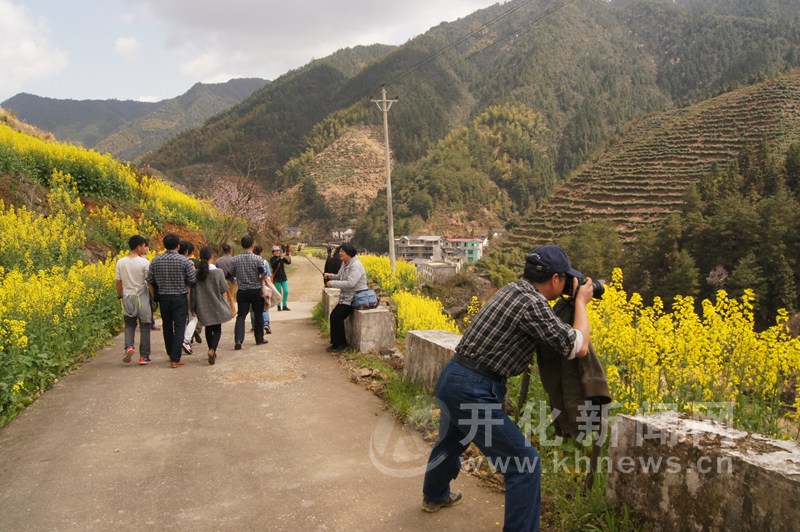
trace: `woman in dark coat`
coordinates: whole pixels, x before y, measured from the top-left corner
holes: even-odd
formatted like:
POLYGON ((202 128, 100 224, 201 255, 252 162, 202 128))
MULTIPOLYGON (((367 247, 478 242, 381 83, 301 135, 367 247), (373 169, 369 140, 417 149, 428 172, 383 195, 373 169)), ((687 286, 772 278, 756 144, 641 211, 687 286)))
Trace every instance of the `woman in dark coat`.
POLYGON ((216 352, 221 336, 221 324, 232 319, 230 308, 225 298, 228 289, 228 285, 223 272, 209 262, 212 256, 212 251, 210 247, 203 247, 200 251, 200 261, 197 272, 197 284, 192 288, 190 298, 192 312, 205 327, 205 334, 208 347, 208 363, 214 365, 216 358, 216 352))

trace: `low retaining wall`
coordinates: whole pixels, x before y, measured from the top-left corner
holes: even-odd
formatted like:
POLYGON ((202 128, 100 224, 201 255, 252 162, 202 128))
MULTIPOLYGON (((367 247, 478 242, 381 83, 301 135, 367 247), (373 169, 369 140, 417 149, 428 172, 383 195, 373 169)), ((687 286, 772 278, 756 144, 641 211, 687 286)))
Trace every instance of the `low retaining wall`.
POLYGON ((341 289, 337 288, 327 288, 327 287, 323 289, 322 296, 322 308, 325 312, 326 319, 329 319, 331 313, 333 309, 338 303, 339 298, 341 289))
POLYGON ((665 412, 650 416, 617 415, 607 463, 600 462, 599 469, 608 469, 607 495, 611 500, 625 503, 635 513, 647 519, 659 530, 794 531, 800 522, 800 445, 792 441, 783 441, 726 427, 716 422, 695 420, 674 412, 665 412))
POLYGON ((346 335, 349 345, 361 352, 376 351, 384 353, 391 352, 395 347, 396 332, 394 314, 384 305, 373 309, 357 310, 345 320, 345 327, 346 335))
MULTIPOLYGON (((376 351, 384 353, 394 350, 396 331, 394 315, 390 309, 383 304, 373 309, 357 310, 345 320, 345 330, 349 345, 361 352, 376 351)), ((337 288, 324 288, 322 292, 322 307, 325 311, 326 318, 330 319, 331 312, 338 303, 341 290, 337 288)))
POLYGON ((407 331, 406 336, 406 350, 404 360, 404 378, 420 385, 429 392, 433 392, 437 381, 445 364, 453 357, 456 346, 461 339, 461 335, 439 330, 427 330, 423 331, 407 331))

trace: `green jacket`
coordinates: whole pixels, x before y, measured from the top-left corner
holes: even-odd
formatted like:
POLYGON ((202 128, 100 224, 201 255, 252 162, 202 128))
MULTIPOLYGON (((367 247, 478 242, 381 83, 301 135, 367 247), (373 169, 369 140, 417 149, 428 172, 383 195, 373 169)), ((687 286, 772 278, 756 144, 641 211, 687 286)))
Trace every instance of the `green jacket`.
MULTIPOLYGON (((553 422, 558 436, 575 438, 582 432, 586 431, 588 421, 577 418, 590 412, 581 412, 580 408, 586 401, 590 401, 594 409, 611 402, 611 397, 604 369, 590 341, 587 356, 566 361, 562 354, 556 352, 551 346, 544 344, 537 350, 537 363, 541 380, 548 395, 551 409, 559 411, 553 422)), ((556 304, 554 310, 557 316, 567 323, 572 323, 574 310, 573 305, 561 298, 556 304)), ((599 424, 593 430, 599 430, 599 424)))

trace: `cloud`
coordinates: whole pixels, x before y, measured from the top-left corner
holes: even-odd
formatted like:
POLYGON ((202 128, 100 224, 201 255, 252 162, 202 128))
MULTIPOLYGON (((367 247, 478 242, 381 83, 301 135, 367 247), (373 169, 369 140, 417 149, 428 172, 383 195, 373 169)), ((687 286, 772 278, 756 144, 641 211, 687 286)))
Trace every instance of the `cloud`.
POLYGON ((342 48, 363 44, 400 44, 415 34, 421 34, 440 22, 455 19, 492 4, 495 0, 410 0, 400 3, 372 4, 357 0, 339 0, 333 3, 316 0, 228 0, 222 2, 212 0, 126 0, 130 5, 164 27, 166 47, 173 53, 192 58, 182 63, 181 72, 185 75, 211 76, 227 71, 257 73, 273 77, 342 48))
POLYGON ((8 0, 0 0, 0 95, 7 94, 11 95, 22 87, 30 80, 49 77, 63 70, 68 65, 68 54, 50 44, 47 39, 48 29, 44 19, 32 17, 24 6, 19 6, 8 0))
POLYGON ((180 69, 181 73, 187 77, 193 79, 199 79, 210 76, 214 76, 222 64, 219 57, 216 53, 202 53, 202 54, 188 61, 181 64, 180 69))
POLYGON ((131 59, 137 56, 141 46, 139 40, 135 37, 120 37, 115 40, 114 49, 117 54, 127 59, 131 59))

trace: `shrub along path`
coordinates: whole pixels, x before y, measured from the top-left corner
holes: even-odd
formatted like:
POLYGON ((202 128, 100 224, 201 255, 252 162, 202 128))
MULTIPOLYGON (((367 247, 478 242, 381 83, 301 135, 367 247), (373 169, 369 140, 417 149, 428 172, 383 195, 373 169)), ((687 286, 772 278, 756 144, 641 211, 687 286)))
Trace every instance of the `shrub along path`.
POLYGON ((71 375, 63 379, 0 432, 0 516, 3 530, 275 530, 488 530, 501 528, 503 496, 479 486, 475 479, 462 475, 453 484, 466 495, 462 505, 428 515, 420 510, 422 477, 420 471, 431 448, 416 432, 398 424, 374 394, 351 382, 345 370, 325 350, 327 339, 320 336, 309 316, 322 288, 320 276, 307 259, 298 257, 290 271, 290 312, 271 312, 273 331, 268 345, 257 347, 249 334, 241 351, 233 351, 233 320, 225 325, 216 366, 206 363, 205 345, 195 345, 195 355, 185 357, 185 367, 170 369, 160 332, 153 333, 153 365, 123 364, 121 336, 71 375))

